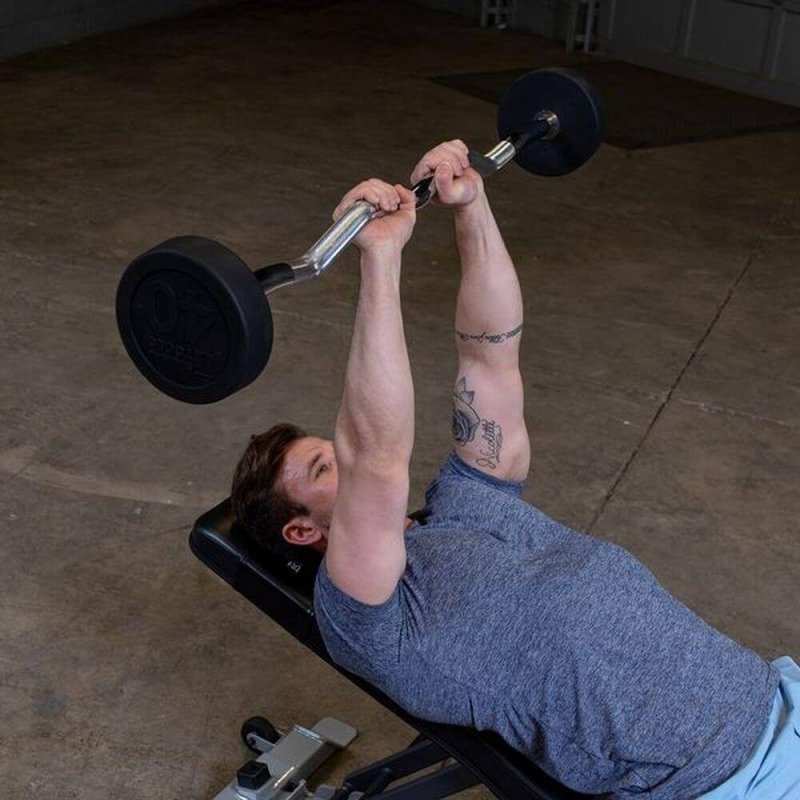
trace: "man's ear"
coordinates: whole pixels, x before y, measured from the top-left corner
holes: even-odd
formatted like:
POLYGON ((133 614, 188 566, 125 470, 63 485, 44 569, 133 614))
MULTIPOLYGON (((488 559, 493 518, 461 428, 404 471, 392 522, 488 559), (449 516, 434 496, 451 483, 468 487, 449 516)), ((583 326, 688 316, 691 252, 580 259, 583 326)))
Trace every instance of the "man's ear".
POLYGON ((290 519, 282 529, 282 535, 285 541, 294 545, 306 546, 315 544, 323 539, 323 533, 308 515, 298 515, 290 519))

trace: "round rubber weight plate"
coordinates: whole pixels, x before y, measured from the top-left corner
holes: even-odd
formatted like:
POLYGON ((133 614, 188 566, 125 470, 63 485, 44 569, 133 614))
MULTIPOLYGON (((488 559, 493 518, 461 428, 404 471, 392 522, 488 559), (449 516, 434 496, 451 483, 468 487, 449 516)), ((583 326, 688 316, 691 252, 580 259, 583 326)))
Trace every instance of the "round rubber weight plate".
POLYGON ((215 241, 201 237, 185 236, 166 241, 135 259, 125 271, 118 287, 116 306, 118 324, 123 343, 136 366, 154 386, 171 397, 190 403, 211 403, 226 397, 253 381, 262 371, 270 356, 273 330, 269 303, 252 271, 232 251, 215 241))
POLYGON ((556 113, 560 122, 560 133, 552 139, 532 141, 515 156, 515 162, 530 173, 545 176, 564 175, 582 166, 597 150, 604 137, 605 124, 602 98, 590 83, 573 71, 561 68, 549 68, 528 73, 517 79, 507 91, 498 108, 497 125, 499 135, 503 139, 528 130, 539 112, 549 110, 556 113))

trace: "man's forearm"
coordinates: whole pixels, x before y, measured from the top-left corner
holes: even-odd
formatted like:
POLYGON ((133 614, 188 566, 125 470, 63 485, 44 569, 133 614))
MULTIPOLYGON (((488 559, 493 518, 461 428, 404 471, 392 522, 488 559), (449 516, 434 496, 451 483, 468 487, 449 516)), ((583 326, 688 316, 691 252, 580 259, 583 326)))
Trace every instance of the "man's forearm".
POLYGON ((522 327, 523 313, 522 299, 517 274, 497 226, 485 195, 481 194, 474 202, 455 211, 455 237, 461 261, 462 279, 456 310, 456 333, 459 353, 483 360, 489 359, 498 364, 516 364, 522 327))
POLYGON ((402 465, 407 467, 414 440, 414 399, 412 378, 404 334, 400 301, 400 252, 392 247, 363 254, 361 262, 361 282, 342 401, 337 421, 335 442, 340 468, 352 467, 357 463, 374 470, 390 470, 402 465))

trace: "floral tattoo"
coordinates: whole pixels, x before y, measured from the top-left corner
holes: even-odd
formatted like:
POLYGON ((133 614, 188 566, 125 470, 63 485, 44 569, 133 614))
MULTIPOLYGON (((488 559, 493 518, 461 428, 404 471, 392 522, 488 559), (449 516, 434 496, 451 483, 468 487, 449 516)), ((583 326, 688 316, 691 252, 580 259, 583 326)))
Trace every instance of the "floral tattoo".
POLYGON ((480 418, 472 406, 474 399, 474 391, 468 391, 466 387, 466 377, 461 377, 456 384, 454 391, 454 400, 452 420, 452 435, 457 444, 461 446, 473 440, 477 429, 480 424, 480 418))

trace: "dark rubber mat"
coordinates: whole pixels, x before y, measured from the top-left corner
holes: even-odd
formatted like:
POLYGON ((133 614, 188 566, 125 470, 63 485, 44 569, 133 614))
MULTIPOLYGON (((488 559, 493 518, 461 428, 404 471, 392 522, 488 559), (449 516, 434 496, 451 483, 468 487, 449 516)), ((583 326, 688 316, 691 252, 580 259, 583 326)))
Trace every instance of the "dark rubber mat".
MULTIPOLYGON (((628 150, 657 147, 729 137, 747 133, 800 127, 800 109, 617 61, 604 61, 576 66, 577 70, 596 86, 605 98, 607 115, 607 143, 628 150)), ((514 79, 530 70, 522 69, 483 73, 472 73, 432 78, 439 84, 496 104, 514 79)))

